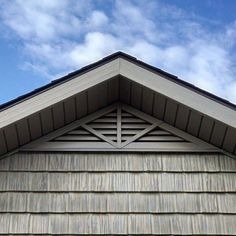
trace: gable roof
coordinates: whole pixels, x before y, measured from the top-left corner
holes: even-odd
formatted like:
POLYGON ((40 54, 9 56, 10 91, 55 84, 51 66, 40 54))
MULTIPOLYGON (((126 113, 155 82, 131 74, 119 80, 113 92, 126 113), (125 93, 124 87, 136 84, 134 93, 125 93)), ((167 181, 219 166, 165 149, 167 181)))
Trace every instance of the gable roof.
POLYGON ((105 57, 98 61, 90 64, 68 74, 58 79, 54 80, 49 83, 34 90, 9 101, 3 104, 0 104, 0 111, 8 108, 16 104, 32 97, 49 89, 59 85, 85 73, 111 61, 118 58, 122 58, 159 74, 172 81, 201 94, 209 98, 233 109, 236 110, 236 105, 227 100, 215 95, 200 88, 199 88, 192 84, 181 79, 177 76, 160 69, 144 62, 130 55, 120 51, 119 51, 105 57))
MULTIPOLYGON (((187 108, 195 112, 200 115, 201 124, 205 118, 207 122, 212 121, 210 134, 209 138, 201 137, 206 141, 208 141, 222 149, 234 154, 236 151, 236 106, 229 102, 196 87, 179 79, 175 76, 149 65, 121 52, 117 52, 99 61, 67 75, 25 95, 11 101, 0 106, 0 140, 5 144, 0 144, 0 154, 10 151, 26 143, 26 141, 21 142, 17 128, 12 128, 13 126, 17 127, 18 123, 27 120, 27 126, 30 127, 29 118, 48 108, 52 108, 61 102, 72 97, 94 88, 100 84, 109 81, 113 78, 118 78, 106 91, 112 91, 114 88, 119 87, 119 95, 109 102, 120 101, 127 103, 127 93, 130 91, 125 91, 129 85, 127 81, 134 83, 169 99, 165 104, 165 109, 169 101, 176 103, 182 107, 187 108), (14 143, 9 146, 8 142, 12 142, 10 137, 13 133, 16 137, 14 143), (214 142, 214 135, 221 135, 223 138, 214 142), (211 141, 213 134, 213 141, 211 141)), ((42 131, 40 135, 28 135, 27 143, 53 130, 42 131)), ((106 104, 94 106, 96 107, 90 111, 93 112, 103 107, 106 104)), ((196 120, 192 119, 190 113, 187 122, 195 124, 196 120)), ((200 126, 195 136, 199 137, 200 133, 200 126)), ((193 134, 190 130, 184 130, 193 134)), ((95 99, 91 99, 96 103, 95 99)))

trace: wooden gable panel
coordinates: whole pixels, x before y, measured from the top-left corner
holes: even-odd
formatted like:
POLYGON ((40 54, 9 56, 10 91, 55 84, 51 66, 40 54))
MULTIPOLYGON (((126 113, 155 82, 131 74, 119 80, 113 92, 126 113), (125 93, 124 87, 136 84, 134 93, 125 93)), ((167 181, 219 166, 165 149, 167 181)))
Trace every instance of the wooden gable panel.
POLYGON ((152 115, 153 111, 154 94, 154 92, 152 90, 145 87, 143 87, 142 99, 142 103, 141 110, 146 113, 150 115, 152 115))
POLYGON ((119 99, 119 78, 118 76, 109 80, 108 81, 108 104, 110 104, 114 102, 117 102, 119 99))
POLYGON ((142 85, 135 83, 132 82, 131 85, 131 100, 130 105, 136 108, 137 109, 141 109, 142 101, 142 89, 143 89, 142 85))
POLYGON ((101 108, 106 106, 108 103, 108 83, 106 82, 104 82, 100 84, 93 87, 88 90, 88 109, 89 113, 95 112, 96 111, 101 108))
POLYGON ((166 97, 163 96, 163 95, 155 93, 153 112, 153 116, 161 120, 163 120, 165 114, 166 102, 166 97))
POLYGON ((121 77, 120 80, 120 101, 126 103, 126 104, 130 104, 131 98, 131 81, 127 79, 121 77))
POLYGON ((4 132, 6 140, 6 143, 8 151, 16 149, 19 145, 18 136, 17 132, 16 127, 15 125, 11 125, 7 127, 6 127, 3 132, 4 132))
POLYGON ((19 144, 22 145, 23 145, 29 142, 30 140, 30 134, 28 125, 27 120, 22 120, 18 122, 17 122, 16 126, 18 135, 19 137, 19 144))
POLYGON ((6 153, 7 151, 6 141, 4 137, 3 131, 1 129, 0 131, 0 155, 6 153))
POLYGON ((226 131, 226 127, 223 123, 217 122, 216 123, 215 121, 214 126, 210 142, 216 146, 218 147, 222 147, 222 146, 225 136, 227 129, 226 131))
POLYGON ((230 127, 229 127, 226 132, 224 141, 223 142, 223 148, 228 151, 228 152, 233 153, 234 149, 235 147, 236 149, 236 133, 234 129, 230 127))
POLYGON ((199 133, 202 120, 202 115, 198 113, 197 112, 192 110, 190 113, 190 115, 188 123, 187 132, 195 136, 198 136, 199 133))
POLYGON ((76 101, 74 96, 72 97, 71 97, 67 99, 63 102, 64 106, 65 118, 65 123, 68 124, 74 121, 75 119, 76 121, 76 101))
POLYGON ((178 105, 175 101, 168 99, 167 99, 166 103, 166 107, 164 117, 164 121, 171 125, 174 125, 176 120, 176 116, 178 107, 178 105))
POLYGON ((28 118, 30 134, 31 140, 34 140, 42 136, 42 128, 39 114, 35 114, 33 115, 28 118))
POLYGON ((199 133, 199 137, 207 142, 209 142, 210 138, 211 138, 212 132, 214 125, 214 120, 208 117, 206 117, 204 116, 202 120, 202 121, 199 133))
POLYGON ((55 130, 60 128, 64 126, 65 124, 65 118, 63 102, 59 102, 61 103, 58 103, 54 106, 52 108, 53 121, 53 125, 55 130))
POLYGON ((77 119, 79 119, 87 115, 88 113, 88 93, 89 92, 85 91, 81 93, 79 93, 76 97, 76 105, 77 119))
POLYGON ((53 118, 52 114, 52 110, 53 109, 49 108, 47 109, 46 109, 40 112, 40 115, 42 127, 43 136, 44 135, 54 130, 53 118))
POLYGON ((190 109, 185 106, 184 106, 181 104, 180 103, 177 111, 175 124, 176 126, 176 127, 182 130, 186 130, 188 124, 190 112, 190 109))

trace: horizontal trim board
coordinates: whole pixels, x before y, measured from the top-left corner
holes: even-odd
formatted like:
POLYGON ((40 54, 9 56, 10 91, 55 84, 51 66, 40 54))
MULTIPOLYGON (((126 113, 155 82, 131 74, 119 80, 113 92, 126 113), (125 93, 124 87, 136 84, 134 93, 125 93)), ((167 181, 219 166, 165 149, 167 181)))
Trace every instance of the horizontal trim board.
POLYGON ((100 139, 98 137, 90 135, 77 136, 71 135, 65 135, 67 136, 62 136, 55 139, 54 142, 59 141, 99 141, 100 139))
POLYGON ((127 147, 124 149, 120 149, 109 147, 105 147, 97 148, 99 147, 89 148, 81 147, 83 148, 66 147, 60 148, 58 144, 56 147, 50 148, 46 147, 32 148, 25 148, 21 150, 31 152, 31 151, 38 152, 64 152, 112 152, 131 152, 129 153, 136 152, 136 153, 143 152, 148 152, 153 153, 151 152, 162 153, 169 153, 173 152, 174 153, 178 152, 183 153, 189 152, 196 153, 215 153, 216 151, 215 149, 211 150, 202 148, 196 149, 183 149, 179 148, 178 150, 174 149, 170 149, 156 148, 152 148, 150 151, 150 148, 140 148, 138 149, 134 147, 131 148, 127 147))

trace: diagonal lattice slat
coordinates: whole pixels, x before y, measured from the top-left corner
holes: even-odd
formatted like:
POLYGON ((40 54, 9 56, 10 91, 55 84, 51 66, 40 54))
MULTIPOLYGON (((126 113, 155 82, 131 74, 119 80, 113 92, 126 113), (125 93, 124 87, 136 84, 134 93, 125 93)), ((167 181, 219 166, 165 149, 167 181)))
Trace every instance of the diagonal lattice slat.
POLYGON ((139 114, 135 114, 130 110, 125 107, 118 105, 114 107, 114 110, 97 117, 95 119, 90 121, 63 135, 52 140, 54 141, 63 142, 90 142, 96 143, 106 142, 110 144, 116 148, 123 148, 133 142, 146 144, 144 143, 173 142, 187 142, 183 139, 165 130, 158 127, 158 123, 148 120, 143 116, 139 114))
POLYGON ((62 128, 53 132, 38 140, 26 145, 24 149, 29 151, 34 150, 53 151, 57 151, 61 150, 66 151, 136 151, 158 151, 163 152, 178 151, 182 152, 185 151, 196 152, 215 151, 215 148, 208 144, 182 131, 171 126, 164 122, 144 113, 143 112, 132 107, 121 103, 116 103, 93 113, 62 128))

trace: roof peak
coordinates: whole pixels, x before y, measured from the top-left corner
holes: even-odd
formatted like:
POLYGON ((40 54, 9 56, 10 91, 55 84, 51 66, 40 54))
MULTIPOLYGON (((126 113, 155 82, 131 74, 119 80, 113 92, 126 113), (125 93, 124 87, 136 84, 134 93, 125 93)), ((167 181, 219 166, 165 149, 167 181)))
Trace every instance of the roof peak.
POLYGON ((192 84, 181 79, 176 76, 149 64, 142 61, 133 56, 122 51, 117 51, 104 57, 97 61, 83 67, 57 79, 53 80, 49 83, 34 90, 16 98, 5 103, 0 105, 0 112, 15 104, 44 91, 52 87, 65 82, 72 79, 76 76, 78 76, 100 66, 118 58, 122 58, 132 62, 161 75, 170 80, 181 85, 200 93, 205 96, 216 101, 225 105, 233 109, 236 109, 236 104, 234 104, 225 99, 197 87, 192 84))

